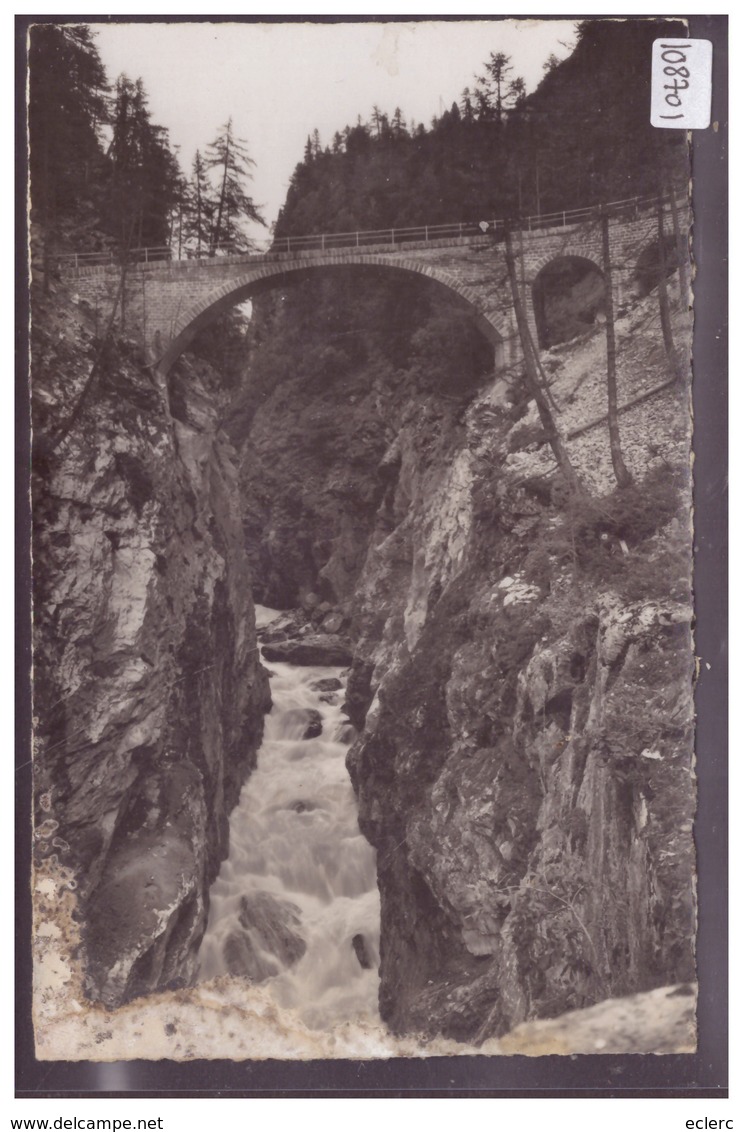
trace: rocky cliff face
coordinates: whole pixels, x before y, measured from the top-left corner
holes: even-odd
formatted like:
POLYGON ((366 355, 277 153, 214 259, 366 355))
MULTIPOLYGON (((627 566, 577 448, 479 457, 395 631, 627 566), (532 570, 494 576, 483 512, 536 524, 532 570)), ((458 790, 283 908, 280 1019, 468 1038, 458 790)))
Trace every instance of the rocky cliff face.
MULTIPOLYGON (((458 388, 455 373, 443 389, 367 373, 350 394, 331 380, 323 391, 278 387, 256 412, 246 446, 242 472, 248 506, 259 506, 268 532, 255 555, 258 586, 297 603, 311 590, 346 618, 357 644, 346 708, 360 734, 348 758, 363 830, 377 849, 382 909, 381 1012, 393 1030, 480 1041, 522 1022, 694 976, 692 673, 689 518, 689 423, 686 391, 666 390, 622 414, 624 453, 638 486, 614 491, 605 425, 582 431, 569 448, 588 493, 583 499, 562 494, 536 414, 501 377, 458 388), (326 529, 296 570, 282 572, 283 548, 297 545, 320 513, 326 529), (271 481, 270 503, 255 488, 271 481), (355 443, 362 425, 374 443, 355 443)), ((605 412, 604 340, 600 329, 543 355, 565 433, 605 412)), ((668 376, 659 338, 646 329, 656 295, 634 303, 619 323, 621 403, 640 396, 668 376)))
MULTIPOLYGON (((186 984, 193 975, 196 949, 206 923, 208 888, 227 849, 227 818, 254 759, 269 698, 265 674, 257 660, 250 579, 242 543, 234 451, 217 423, 224 396, 209 366, 182 361, 166 389, 136 363, 136 344, 122 339, 110 347, 79 422, 53 455, 38 457, 34 482, 35 566, 36 853, 71 868, 81 903, 90 994, 110 1006, 147 991, 186 984)), ((33 394, 37 443, 65 420, 83 386, 98 348, 83 310, 62 296, 36 303, 33 345, 33 394)))
POLYGON ((692 977, 690 692, 689 609, 671 601, 625 603, 608 594, 559 588, 504 606, 510 588, 465 577, 432 610, 412 653, 401 658, 396 672, 382 672, 366 728, 352 754, 352 772, 359 791, 362 826, 378 849, 383 916, 382 1013, 395 1030, 439 1031, 462 1040, 499 1034, 526 1018, 548 1016, 607 997, 663 984, 674 971, 680 979, 692 977))
MULTIPOLYGON (((35 490, 36 554, 37 853, 48 862, 57 857, 80 892, 89 995, 108 1005, 192 980, 210 883, 226 850, 227 816, 254 761, 268 691, 256 651, 246 549, 261 599, 303 607, 318 637, 348 634, 355 645, 346 708, 358 735, 348 758, 364 831, 377 850, 382 912, 381 1013, 393 1032, 484 1043, 523 1022, 694 977, 691 605, 689 587, 689 419, 685 390, 666 389, 621 415, 624 452, 637 486, 615 492, 605 427, 581 428, 604 410, 603 338, 599 327, 577 342, 542 355, 586 495, 567 497, 556 477, 543 434, 514 374, 406 372, 367 360, 319 359, 314 382, 288 374, 267 387, 244 432, 240 468, 220 422, 226 393, 206 362, 183 360, 165 388, 134 363, 135 346, 123 340, 112 348, 77 427, 52 456, 39 461, 35 490)), ((64 420, 85 379, 95 347, 83 313, 59 299, 40 312, 35 330, 35 410, 40 435, 64 420)), ((643 396, 666 377, 662 346, 646 329, 654 297, 650 294, 620 321, 620 402, 643 396)))

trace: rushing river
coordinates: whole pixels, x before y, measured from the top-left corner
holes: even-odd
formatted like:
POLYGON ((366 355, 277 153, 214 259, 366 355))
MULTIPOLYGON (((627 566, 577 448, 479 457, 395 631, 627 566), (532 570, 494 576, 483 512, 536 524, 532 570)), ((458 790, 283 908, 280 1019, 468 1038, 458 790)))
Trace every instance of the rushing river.
MULTIPOLYGON (((200 978, 205 979, 229 973, 266 986, 280 1006, 295 1009, 309 1028, 328 1029, 340 1022, 378 1019, 379 908, 374 851, 359 831, 355 798, 345 765, 350 726, 339 708, 345 697, 340 669, 298 666, 269 662, 273 707, 267 718, 257 766, 243 788, 238 804, 230 819, 230 852, 211 891, 209 922, 200 953, 200 978)), ((257 606, 257 625, 268 624, 278 613, 257 606)))

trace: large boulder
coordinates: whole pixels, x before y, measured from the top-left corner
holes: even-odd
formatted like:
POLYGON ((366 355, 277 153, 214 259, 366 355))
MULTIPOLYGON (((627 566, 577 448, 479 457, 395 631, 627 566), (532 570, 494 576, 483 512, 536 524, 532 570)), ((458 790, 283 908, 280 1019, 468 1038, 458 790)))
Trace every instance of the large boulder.
POLYGON ((309 635, 299 640, 292 640, 267 644, 263 647, 263 656, 267 661, 288 663, 301 666, 344 667, 350 665, 353 653, 348 639, 333 635, 314 636, 309 635))
POLYGON ((229 973, 249 978, 252 982, 260 982, 278 973, 283 968, 293 966, 306 952, 306 944, 298 930, 301 923, 300 909, 291 902, 277 898, 265 891, 242 895, 240 902, 239 925, 226 940, 224 952, 229 973))
POLYGON ((307 708, 295 708, 283 714, 282 721, 284 728, 284 738, 289 733, 292 738, 310 739, 318 737, 322 733, 323 727, 321 714, 317 709, 307 708))
POLYGON ((275 629, 267 628, 258 631, 257 636, 258 639, 263 642, 279 642, 287 640, 287 634, 285 630, 281 629, 275 629))
POLYGON ((338 611, 329 611, 323 618, 320 626, 321 632, 331 634, 336 634, 342 629, 345 619, 343 614, 338 611))
POLYGON ((374 966, 370 955, 366 940, 363 934, 357 932, 352 939, 352 946, 360 965, 364 969, 370 969, 374 966))
POLYGON ((339 690, 343 687, 342 682, 338 677, 325 677, 313 682, 310 686, 312 689, 321 692, 331 692, 339 690))
POLYGON ((307 614, 302 610, 291 610, 280 613, 269 622, 264 625, 258 626, 256 634, 259 641, 264 642, 280 641, 299 636, 309 628, 307 614))

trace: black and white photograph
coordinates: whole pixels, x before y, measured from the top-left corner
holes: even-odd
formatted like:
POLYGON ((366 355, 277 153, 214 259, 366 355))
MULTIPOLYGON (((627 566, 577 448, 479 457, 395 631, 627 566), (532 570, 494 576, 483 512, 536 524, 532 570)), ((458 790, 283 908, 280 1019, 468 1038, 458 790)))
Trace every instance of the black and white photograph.
POLYGON ((695 649, 692 358, 697 260, 692 133, 678 124, 699 74, 701 51, 684 18, 123 19, 43 16, 27 26, 29 341, 33 759, 32 894, 33 1042, 37 1062, 295 1062, 693 1054, 697 1051, 698 808, 695 687, 703 662, 695 649))

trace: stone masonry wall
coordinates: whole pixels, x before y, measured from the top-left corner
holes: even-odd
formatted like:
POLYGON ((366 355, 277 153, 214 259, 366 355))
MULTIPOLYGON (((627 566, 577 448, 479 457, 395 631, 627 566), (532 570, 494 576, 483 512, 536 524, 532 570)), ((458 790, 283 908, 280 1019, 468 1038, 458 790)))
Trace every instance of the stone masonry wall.
MULTIPOLYGON (((126 287, 124 320, 164 374, 197 330, 233 304, 269 287, 280 286, 311 271, 339 267, 351 268, 386 267, 425 275, 450 290, 475 309, 480 327, 496 347, 496 368, 516 361, 519 354, 503 245, 487 236, 319 252, 273 253, 270 258, 245 255, 206 260, 140 264, 130 269, 126 287)), ((577 225, 517 233, 515 238, 525 302, 532 333, 537 338, 532 284, 550 261, 571 256, 589 260, 602 270, 601 227, 596 219, 577 225)), ((618 218, 609 223, 615 304, 621 304, 631 284, 641 253, 657 240, 655 212, 644 212, 630 219, 618 218)), ((78 268, 75 283, 79 296, 91 305, 102 323, 107 319, 119 288, 119 273, 114 266, 78 268)))

